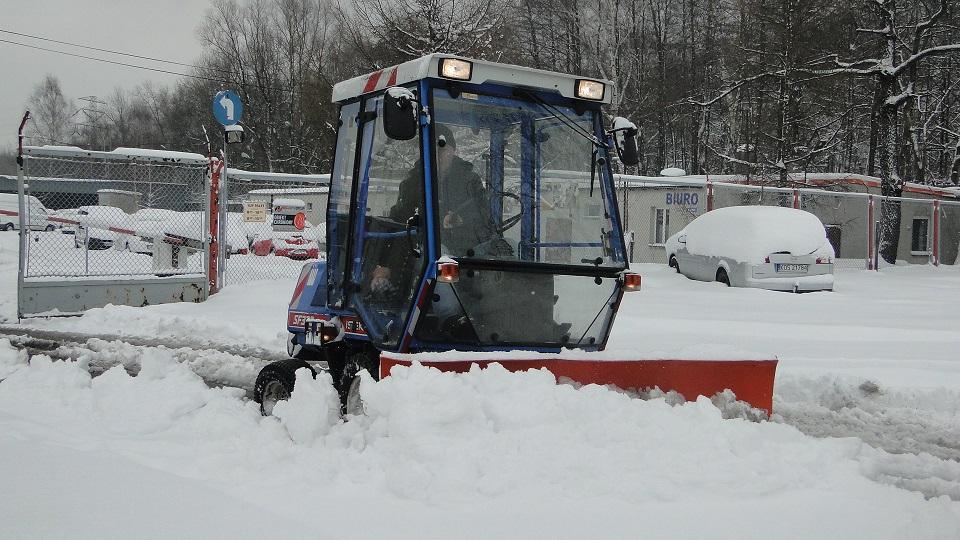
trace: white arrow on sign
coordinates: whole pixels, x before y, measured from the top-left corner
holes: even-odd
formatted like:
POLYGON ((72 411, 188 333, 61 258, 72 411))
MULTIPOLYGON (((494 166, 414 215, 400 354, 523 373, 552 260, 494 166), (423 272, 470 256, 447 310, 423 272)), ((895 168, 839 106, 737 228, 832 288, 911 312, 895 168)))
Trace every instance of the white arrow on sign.
POLYGON ((225 95, 220 98, 219 103, 221 107, 223 107, 226 112, 226 116, 227 120, 234 120, 234 102, 225 95))

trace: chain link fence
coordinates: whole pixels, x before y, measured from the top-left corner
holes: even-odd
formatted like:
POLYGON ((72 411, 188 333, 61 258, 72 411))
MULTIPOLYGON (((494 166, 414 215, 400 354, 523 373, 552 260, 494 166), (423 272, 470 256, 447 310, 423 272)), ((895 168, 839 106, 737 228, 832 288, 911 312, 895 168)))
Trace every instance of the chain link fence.
POLYGON ((938 229, 936 230, 937 242, 939 249, 940 264, 955 265, 960 265, 960 239, 955 235, 950 235, 951 231, 956 231, 960 230, 960 202, 956 203, 948 203, 942 202, 938 205, 939 215, 937 221, 938 229))
POLYGON ((93 152, 45 147, 27 147, 24 156, 25 193, 25 215, 15 223, 15 228, 30 227, 30 240, 25 244, 23 278, 166 276, 205 273, 205 183, 207 163, 203 156, 132 149, 109 152, 93 152))
POLYGON ((631 262, 667 263, 664 242, 699 215, 711 209, 733 206, 776 206, 800 208, 816 215, 824 224, 826 236, 835 249, 835 267, 857 269, 872 268, 876 259, 881 267, 889 265, 876 253, 892 235, 897 235, 899 241, 895 264, 958 264, 957 256, 960 249, 960 201, 937 199, 941 194, 932 192, 914 197, 895 198, 872 195, 864 184, 834 183, 835 190, 808 188, 785 188, 722 182, 708 182, 703 178, 640 177, 621 175, 617 177, 618 193, 631 262), (899 216, 899 223, 884 216, 888 210, 899 216), (883 223, 893 223, 888 236, 884 235, 883 223))
POLYGON ((226 262, 225 285, 238 284, 261 280, 296 279, 304 263, 326 258, 326 230, 325 226, 329 179, 329 175, 305 175, 241 171, 236 169, 227 169, 227 207, 224 236, 228 255, 226 262))

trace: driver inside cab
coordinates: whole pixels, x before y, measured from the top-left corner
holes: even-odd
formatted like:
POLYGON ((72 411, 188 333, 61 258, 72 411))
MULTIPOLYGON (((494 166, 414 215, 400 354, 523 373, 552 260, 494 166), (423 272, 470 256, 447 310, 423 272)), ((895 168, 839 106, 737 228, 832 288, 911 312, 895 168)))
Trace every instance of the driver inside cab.
MULTIPOLYGON (((460 257, 475 257, 477 247, 496 237, 497 233, 490 211, 490 193, 471 164, 457 155, 457 143, 450 128, 444 125, 437 125, 436 166, 440 219, 440 229, 441 255, 460 257)), ((398 223, 406 223, 415 216, 422 216, 420 183, 422 167, 418 163, 400 184, 397 202, 389 211, 389 218, 398 223)), ((373 292, 390 290, 391 267, 400 265, 386 264, 377 266, 372 273, 370 288, 373 292)), ((393 250, 396 256, 403 256, 405 250, 393 250)))

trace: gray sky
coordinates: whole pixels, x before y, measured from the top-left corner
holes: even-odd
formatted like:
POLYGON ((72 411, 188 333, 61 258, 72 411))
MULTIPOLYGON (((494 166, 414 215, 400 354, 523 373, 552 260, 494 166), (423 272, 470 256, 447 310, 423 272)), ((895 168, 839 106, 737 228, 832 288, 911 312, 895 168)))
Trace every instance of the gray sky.
MULTIPOLYGON (((0 0, 0 29, 101 48, 193 64, 201 50, 194 33, 210 0, 0 0)), ((15 145, 17 128, 34 86, 48 73, 58 76, 67 99, 93 95, 104 99, 117 86, 131 88, 147 80, 169 85, 178 80, 175 76, 86 60, 0 42, 0 148, 10 148, 15 145)), ((181 72, 187 68, 123 57, 0 33, 0 39, 36 45, 52 49, 181 72)))

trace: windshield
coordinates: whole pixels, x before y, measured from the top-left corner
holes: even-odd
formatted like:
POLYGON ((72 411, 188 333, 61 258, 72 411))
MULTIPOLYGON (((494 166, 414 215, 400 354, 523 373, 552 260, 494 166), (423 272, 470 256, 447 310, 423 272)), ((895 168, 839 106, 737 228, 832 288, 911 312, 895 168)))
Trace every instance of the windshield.
POLYGON ((555 106, 562 116, 533 101, 465 93, 453 97, 444 89, 434 89, 434 162, 440 254, 460 258, 619 268, 625 266, 622 239, 616 230, 616 214, 608 168, 604 165, 591 166, 599 158, 607 159, 606 151, 571 126, 571 122, 590 135, 598 132, 599 120, 595 111, 576 112, 572 107, 555 106))

